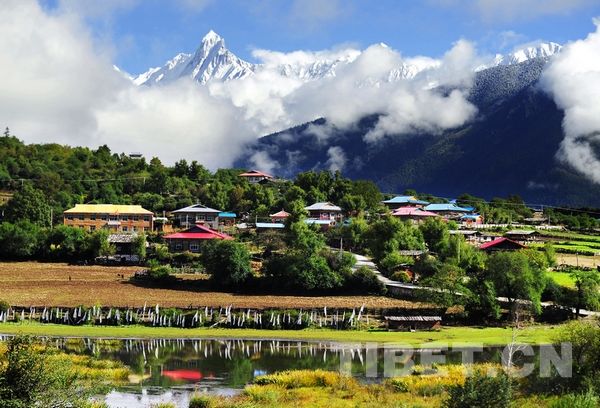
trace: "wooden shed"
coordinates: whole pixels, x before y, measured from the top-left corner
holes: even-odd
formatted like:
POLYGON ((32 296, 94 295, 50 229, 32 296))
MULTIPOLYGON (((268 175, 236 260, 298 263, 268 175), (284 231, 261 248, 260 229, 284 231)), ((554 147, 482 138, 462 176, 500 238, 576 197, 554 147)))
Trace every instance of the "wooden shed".
POLYGON ((403 331, 426 330, 435 330, 440 328, 442 319, 440 316, 384 316, 388 330, 403 331))

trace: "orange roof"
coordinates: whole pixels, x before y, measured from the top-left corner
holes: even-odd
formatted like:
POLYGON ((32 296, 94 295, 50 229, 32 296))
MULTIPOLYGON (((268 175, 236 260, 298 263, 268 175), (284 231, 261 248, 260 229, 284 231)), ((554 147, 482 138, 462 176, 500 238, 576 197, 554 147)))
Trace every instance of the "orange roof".
POLYGON ((276 213, 270 215, 271 218, 286 218, 290 216, 291 214, 282 209, 282 210, 276 213))

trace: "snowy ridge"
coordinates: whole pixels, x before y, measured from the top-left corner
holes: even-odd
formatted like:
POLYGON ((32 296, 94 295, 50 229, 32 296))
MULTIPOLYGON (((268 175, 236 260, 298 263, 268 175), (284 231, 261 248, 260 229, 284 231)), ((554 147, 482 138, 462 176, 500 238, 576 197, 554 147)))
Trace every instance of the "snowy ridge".
MULTIPOLYGON (((226 48, 224 39, 211 30, 204 36, 198 49, 193 54, 180 53, 160 67, 152 68, 132 79, 135 84, 149 86, 164 83, 168 83, 183 77, 188 77, 202 84, 206 84, 212 81, 224 82, 247 77, 260 70, 269 70, 274 71, 285 77, 297 79, 306 82, 336 76, 337 70, 351 63, 362 53, 358 50, 348 50, 344 52, 318 55, 314 58, 296 58, 267 61, 263 64, 255 64, 242 60, 226 48)), ((523 47, 505 55, 498 54, 487 63, 476 68, 475 72, 500 65, 513 65, 537 58, 548 58, 559 52, 563 46, 550 42, 523 47)), ((441 62, 432 58, 420 56, 404 60, 399 67, 390 71, 386 78, 375 79, 391 82, 413 78, 422 72, 438 67, 441 62)), ((261 57, 260 50, 255 56, 261 57)), ((367 82, 375 80, 366 78, 367 82)))

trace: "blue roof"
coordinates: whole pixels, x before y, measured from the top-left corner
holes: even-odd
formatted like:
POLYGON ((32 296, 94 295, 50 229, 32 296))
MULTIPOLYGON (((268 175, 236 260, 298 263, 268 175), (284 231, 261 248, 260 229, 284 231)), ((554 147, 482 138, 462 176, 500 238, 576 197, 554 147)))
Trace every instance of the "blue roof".
POLYGON ((471 210, 448 203, 447 204, 441 203, 443 204, 434 203, 436 204, 430 204, 425 207, 424 206, 424 210, 429 211, 445 211, 466 212, 470 212, 471 210))
POLYGON ((479 218, 481 216, 478 214, 466 214, 459 217, 462 219, 471 219, 475 220, 479 218))
POLYGON ((383 203, 388 204, 420 204, 425 205, 429 204, 429 202, 416 199, 414 196, 397 196, 385 201, 383 201, 383 203))
POLYGON ((231 212, 221 212, 220 214, 219 212, 219 217, 226 218, 236 218, 236 214, 231 212))
POLYGON ((285 228, 285 225, 282 223, 269 223, 257 222, 256 224, 256 228, 267 229, 281 229, 285 228))

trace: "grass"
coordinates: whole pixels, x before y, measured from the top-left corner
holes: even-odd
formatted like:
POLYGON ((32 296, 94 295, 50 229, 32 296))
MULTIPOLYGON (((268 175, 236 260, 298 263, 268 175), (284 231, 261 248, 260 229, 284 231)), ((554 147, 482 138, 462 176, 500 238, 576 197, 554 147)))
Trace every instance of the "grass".
MULTIPOLYGON (((360 384, 356 379, 333 372, 318 370, 308 370, 286 371, 256 378, 255 384, 248 385, 241 394, 233 397, 202 396, 202 405, 197 406, 216 408, 251 407, 255 408, 296 407, 302 406, 336 408, 373 407, 381 408, 418 407, 441 407, 447 396, 447 387, 464 382, 464 367, 458 366, 450 369, 457 372, 442 372, 431 375, 421 375, 409 376, 407 381, 392 379, 382 384, 360 384)), ((549 407, 557 398, 532 395, 514 395, 514 406, 542 408, 549 407)), ((483 369, 487 368, 484 364, 483 369)))
POLYGON ((548 272, 548 276, 556 283, 561 286, 569 288, 575 288, 575 281, 571 273, 563 272, 559 272, 551 271, 553 272, 548 272))
MULTIPOLYGON (((344 342, 370 342, 393 343, 408 347, 421 347, 425 345, 433 346, 447 343, 455 346, 462 345, 505 345, 511 341, 512 332, 511 328, 481 327, 443 327, 440 331, 401 332, 337 331, 325 329, 285 330, 276 330, 205 328, 188 329, 135 326, 120 327, 106 326, 73 326, 24 322, 0 324, 0 334, 28 334, 38 336, 111 338, 220 338, 302 340, 326 340, 344 342)), ((550 344, 557 326, 538 325, 525 328, 519 331, 518 342, 530 344, 550 344)))
POLYGON ((432 307, 426 304, 380 296, 296 296, 218 292, 207 288, 200 275, 181 275, 181 282, 168 288, 150 287, 131 284, 129 279, 139 267, 74 266, 63 263, 12 262, 0 262, 0 300, 5 300, 11 305, 24 307, 35 306, 39 307, 54 306, 68 307, 100 305, 114 307, 141 307, 146 303, 150 305, 159 304, 164 307, 180 307, 178 308, 213 306, 219 307, 232 305, 236 308, 262 309, 267 308, 300 308, 309 309, 326 307, 331 308, 356 308, 364 304, 367 309, 432 307))
POLYGON ((591 235, 571 232, 557 231, 553 231, 539 230, 542 236, 554 238, 565 238, 574 241, 588 241, 598 243, 600 243, 600 235, 591 235))

